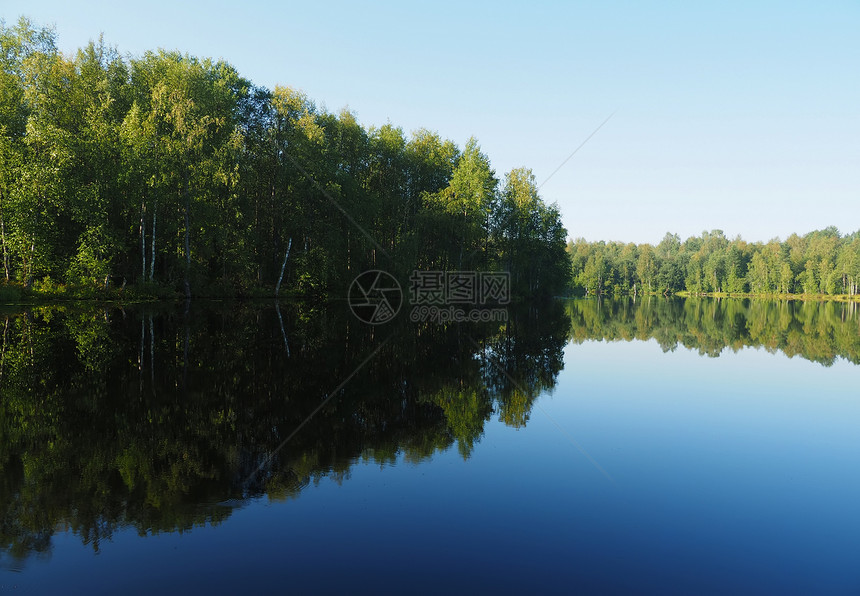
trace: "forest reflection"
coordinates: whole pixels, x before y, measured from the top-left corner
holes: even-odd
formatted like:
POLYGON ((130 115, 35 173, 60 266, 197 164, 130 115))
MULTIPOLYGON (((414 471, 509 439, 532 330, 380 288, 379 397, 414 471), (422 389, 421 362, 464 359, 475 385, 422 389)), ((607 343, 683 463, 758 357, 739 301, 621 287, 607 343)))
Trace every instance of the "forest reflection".
POLYGON ((665 352, 682 346, 708 356, 717 357, 727 348, 736 351, 745 347, 762 347, 772 353, 781 352, 790 357, 798 356, 828 366, 841 358, 860 365, 860 306, 855 302, 813 301, 778 301, 749 299, 675 298, 648 296, 635 300, 629 298, 604 300, 596 299, 566 301, 566 309, 571 321, 571 340, 577 343, 592 340, 656 340, 665 352))
POLYGON ((553 301, 535 307, 511 308, 507 323, 458 325, 412 324, 406 316, 376 328, 354 319, 345 304, 317 308, 302 304, 155 306, 122 309, 45 307, 0 314, 0 565, 16 567, 35 554, 49 554, 54 533, 68 529, 96 551, 120 528, 133 528, 143 536, 221 522, 251 497, 287 500, 326 477, 342 483, 356 463, 420 462, 450 448, 469 458, 491 418, 513 427, 525 426, 537 396, 554 387, 568 341, 655 339, 666 352, 682 346, 715 357, 727 348, 759 347, 829 365, 841 358, 860 365, 860 314, 855 303, 649 298, 642 299, 553 301))
POLYGON ((206 306, 94 310, 39 308, 0 316, 3 333, 0 369, 0 559, 13 566, 23 564, 30 555, 50 552, 52 536, 58 528, 71 530, 96 551, 119 528, 133 527, 142 535, 220 523, 249 498, 265 494, 273 500, 289 499, 325 476, 341 483, 356 462, 419 462, 452 447, 467 459, 493 415, 512 427, 526 425, 534 399, 556 382, 570 325, 561 302, 510 310, 508 323, 480 325, 415 325, 405 318, 384 327, 370 327, 353 318, 345 304, 318 308, 294 304, 262 307, 206 306))

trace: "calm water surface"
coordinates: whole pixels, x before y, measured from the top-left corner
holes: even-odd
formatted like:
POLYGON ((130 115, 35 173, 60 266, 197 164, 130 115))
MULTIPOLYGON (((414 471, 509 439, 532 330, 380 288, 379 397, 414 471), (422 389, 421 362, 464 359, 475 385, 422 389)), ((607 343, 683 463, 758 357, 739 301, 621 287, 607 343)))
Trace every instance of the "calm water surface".
POLYGON ((860 310, 843 304, 653 299, 638 302, 578 300, 510 312, 507 324, 441 326, 400 321, 372 328, 352 318, 346 307, 205 305, 128 309, 12 309, 0 314, 0 589, 27 593, 107 593, 283 591, 322 593, 544 592, 549 593, 860 593, 860 310))

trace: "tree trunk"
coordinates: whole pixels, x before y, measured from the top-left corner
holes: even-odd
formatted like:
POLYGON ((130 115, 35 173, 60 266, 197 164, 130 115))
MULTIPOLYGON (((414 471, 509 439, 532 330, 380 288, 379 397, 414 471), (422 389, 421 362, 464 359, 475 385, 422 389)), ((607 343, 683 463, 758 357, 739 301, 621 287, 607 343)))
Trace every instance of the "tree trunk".
MULTIPOLYGON (((138 358, 138 365, 139 373, 142 373, 143 367, 144 350, 145 340, 145 322, 144 315, 141 314, 140 342, 138 358)), ((140 377, 141 389, 142 394, 142 376, 140 377)))
POLYGON ((290 355, 290 351, 287 337, 284 328, 282 316, 280 311, 278 302, 276 301, 275 305, 277 314, 284 343, 286 353, 288 358, 290 355))
POLYGON ((5 223, 4 218, 0 214, 0 240, 2 240, 3 259, 5 274, 5 279, 7 283, 10 279, 9 262, 8 253, 5 238, 5 223))
POLYGON ((32 288, 33 280, 33 262, 35 259, 35 244, 33 241, 30 248, 30 253, 28 261, 26 264, 25 289, 29 290, 32 288))
POLYGON ((189 279, 190 269, 190 198, 187 168, 184 177, 183 192, 185 196, 184 220, 185 228, 185 235, 184 239, 185 255, 186 264, 185 271, 184 283, 186 299, 190 300, 191 296, 190 283, 189 279))
POLYGON ((277 298, 279 293, 279 289, 281 285, 288 257, 290 252, 292 239, 289 237, 288 244, 285 255, 280 272, 279 278, 275 290, 275 297, 277 298))
POLYGON ((3 336, 2 349, 0 349, 0 380, 2 380, 4 369, 7 338, 7 334, 9 325, 9 318, 8 315, 5 319, 5 322, 3 336))
POLYGON ((150 345, 150 367, 151 385, 151 389, 154 393, 155 384, 154 377, 154 334, 153 317, 151 313, 149 315, 149 323, 150 345))
POLYGON ((146 254, 145 231, 145 204, 142 200, 141 204, 140 217, 140 231, 141 247, 142 269, 142 281, 146 282, 146 254))
POLYGON ((157 203, 157 199, 154 199, 151 238, 151 247, 150 270, 149 281, 154 282, 154 271, 156 248, 156 221, 157 203))
POLYGON ((183 359, 183 371, 182 390, 184 396, 187 392, 188 360, 190 336, 189 319, 190 299, 185 301, 185 309, 183 317, 185 332, 184 338, 183 359))

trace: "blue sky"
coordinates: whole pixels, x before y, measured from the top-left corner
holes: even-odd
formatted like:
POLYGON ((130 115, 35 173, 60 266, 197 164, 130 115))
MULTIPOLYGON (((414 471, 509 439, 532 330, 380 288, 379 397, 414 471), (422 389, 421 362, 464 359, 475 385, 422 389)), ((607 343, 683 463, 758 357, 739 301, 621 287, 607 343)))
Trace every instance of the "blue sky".
POLYGON ((332 112, 348 106, 365 126, 393 123, 408 132, 423 126, 462 146, 475 135, 501 177, 514 166, 532 167, 540 184, 611 112, 616 114, 540 191, 546 201, 559 203, 570 237, 657 243, 668 230, 686 237, 714 228, 755 241, 835 225, 845 234, 860 227, 860 2, 568 2, 379 2, 185 2, 156 0, 142 3, 3 0, 0 15, 9 25, 24 14, 39 24, 56 25, 61 50, 70 53, 103 31, 107 42, 132 55, 160 47, 227 60, 254 83, 270 87, 280 83, 299 88, 332 112))

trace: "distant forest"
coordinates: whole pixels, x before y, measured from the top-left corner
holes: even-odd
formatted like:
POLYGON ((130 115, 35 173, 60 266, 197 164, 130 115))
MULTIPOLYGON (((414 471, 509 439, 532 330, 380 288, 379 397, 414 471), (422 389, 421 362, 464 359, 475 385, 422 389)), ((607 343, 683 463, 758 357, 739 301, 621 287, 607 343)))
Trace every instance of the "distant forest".
POLYGON ((833 226, 801 236, 794 234, 784 241, 774 239, 766 243, 749 243, 738 237, 730 241, 719 229, 682 241, 677 235, 668 233, 658 245, 611 242, 588 242, 582 239, 569 242, 567 249, 572 261, 572 290, 576 293, 604 294, 655 293, 667 294, 686 291, 692 293, 845 295, 857 297, 860 281, 860 231, 844 236, 833 226))
POLYGON ((221 296, 269 293, 277 286, 296 294, 324 295, 342 291, 360 271, 376 267, 404 277, 412 270, 509 270, 514 296, 558 295, 569 283, 569 261, 565 251, 566 234, 557 208, 542 202, 530 169, 513 169, 500 181, 474 138, 462 148, 424 128, 408 136, 391 124, 365 129, 347 109, 331 114, 291 87, 262 88, 241 77, 229 64, 161 50, 126 58, 100 40, 67 57, 57 51, 55 32, 22 19, 13 27, 0 23, 0 231, 3 287, 49 292, 67 284, 80 288, 125 287, 125 283, 154 292, 221 296))

